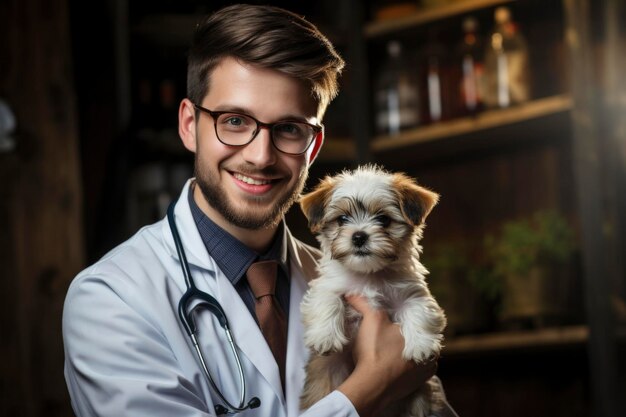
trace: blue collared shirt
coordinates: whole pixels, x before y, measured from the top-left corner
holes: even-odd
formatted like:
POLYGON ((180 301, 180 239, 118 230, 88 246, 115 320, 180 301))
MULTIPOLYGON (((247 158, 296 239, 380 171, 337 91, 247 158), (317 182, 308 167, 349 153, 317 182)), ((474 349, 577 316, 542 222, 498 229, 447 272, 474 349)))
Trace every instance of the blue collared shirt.
POLYGON ((255 307, 255 298, 245 276, 247 270, 252 263, 258 260, 276 260, 279 264, 276 288, 276 297, 288 320, 290 287, 287 248, 284 242, 284 223, 280 222, 274 241, 267 252, 259 254, 242 243, 216 224, 203 213, 193 198, 193 186, 188 195, 189 203, 193 217, 203 242, 209 254, 213 258, 220 269, 230 281, 244 302, 251 314, 256 320, 255 307))

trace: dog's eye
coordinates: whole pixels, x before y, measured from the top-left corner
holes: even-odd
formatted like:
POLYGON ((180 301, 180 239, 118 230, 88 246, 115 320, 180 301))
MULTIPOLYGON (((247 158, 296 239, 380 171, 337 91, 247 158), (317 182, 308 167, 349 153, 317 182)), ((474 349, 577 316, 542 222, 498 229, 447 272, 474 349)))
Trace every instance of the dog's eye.
POLYGON ((343 226, 345 224, 349 221, 349 217, 346 215, 342 215, 337 218, 337 222, 339 226, 343 226))
POLYGON ((375 217, 375 221, 383 227, 387 227, 389 226, 391 222, 391 218, 389 216, 385 215, 379 215, 375 217))

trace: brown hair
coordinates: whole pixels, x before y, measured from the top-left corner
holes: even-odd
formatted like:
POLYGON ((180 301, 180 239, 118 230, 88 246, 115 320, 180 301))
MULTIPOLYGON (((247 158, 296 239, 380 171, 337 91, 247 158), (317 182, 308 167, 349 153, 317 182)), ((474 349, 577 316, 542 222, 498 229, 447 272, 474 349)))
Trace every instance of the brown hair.
POLYGON ((247 63, 279 71, 285 74, 308 82, 313 96, 318 103, 318 116, 321 118, 329 104, 338 92, 337 78, 344 66, 344 62, 328 39, 312 24, 303 18, 289 11, 278 7, 247 5, 240 4, 223 8, 210 15, 197 26, 189 54, 187 78, 187 96, 191 101, 200 103, 209 90, 209 73, 226 57, 233 57, 247 63))

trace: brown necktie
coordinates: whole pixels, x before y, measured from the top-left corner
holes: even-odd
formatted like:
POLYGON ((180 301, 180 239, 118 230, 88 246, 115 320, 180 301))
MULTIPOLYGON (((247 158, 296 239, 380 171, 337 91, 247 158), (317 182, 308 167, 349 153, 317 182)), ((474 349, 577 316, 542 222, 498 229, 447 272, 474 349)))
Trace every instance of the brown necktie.
POLYGON ((247 279, 256 299, 255 306, 256 315, 262 332, 278 364, 282 383, 284 387, 287 333, 287 321, 284 313, 275 296, 275 291, 278 265, 276 261, 261 261, 252 264, 247 271, 247 279))

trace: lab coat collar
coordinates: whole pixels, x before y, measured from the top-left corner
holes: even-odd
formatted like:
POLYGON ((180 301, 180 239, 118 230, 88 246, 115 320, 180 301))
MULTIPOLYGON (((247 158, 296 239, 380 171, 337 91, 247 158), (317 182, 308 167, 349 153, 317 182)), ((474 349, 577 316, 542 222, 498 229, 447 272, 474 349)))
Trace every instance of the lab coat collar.
MULTIPOLYGON (((183 188, 175 206, 174 213, 176 224, 178 228, 189 265, 196 266, 205 269, 209 269, 213 266, 209 260, 206 249, 203 242, 192 215, 188 200, 188 195, 194 178, 190 178, 183 188)), ((178 259, 174 240, 167 220, 162 222, 163 234, 168 251, 173 258, 178 259)))

